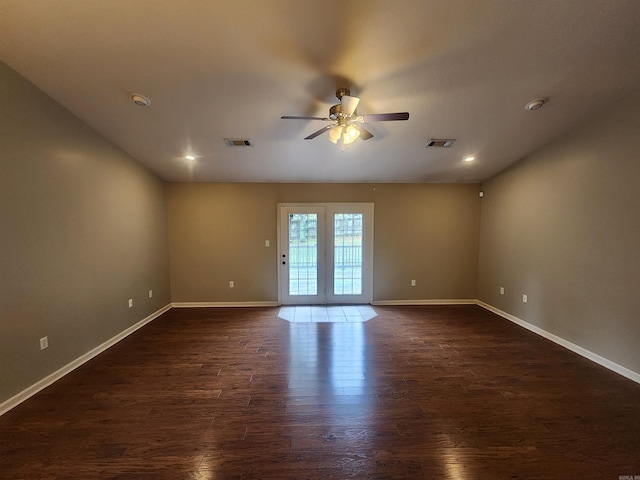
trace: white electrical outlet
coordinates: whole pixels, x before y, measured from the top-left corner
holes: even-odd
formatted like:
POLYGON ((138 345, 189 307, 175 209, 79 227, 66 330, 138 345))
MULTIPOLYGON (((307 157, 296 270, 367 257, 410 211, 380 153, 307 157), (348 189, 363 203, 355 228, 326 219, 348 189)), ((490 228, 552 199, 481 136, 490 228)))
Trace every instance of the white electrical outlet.
POLYGON ((411 280, 411 286, 414 287, 416 286, 416 280, 411 280))
POLYGON ((270 246, 270 242, 269 240, 265 240, 265 247, 269 247, 270 246))
POLYGON ((500 295, 504 295, 505 291, 504 287, 500 287, 499 291, 500 295))
POLYGON ((131 308, 132 308, 134 304, 133 303, 133 299, 129 299, 128 302, 128 307, 131 308))
POLYGON ((234 285, 234 281, 229 281, 229 288, 234 288, 235 284, 234 285))
POLYGON ((527 303, 528 301, 528 296, 525 294, 523 294, 522 299, 523 303, 527 303))
POLYGON ((149 290, 148 295, 149 298, 152 298, 153 296, 153 290, 149 290))
POLYGON ((43 350, 47 348, 48 348, 48 337, 46 336, 41 338, 40 339, 40 349, 43 350))

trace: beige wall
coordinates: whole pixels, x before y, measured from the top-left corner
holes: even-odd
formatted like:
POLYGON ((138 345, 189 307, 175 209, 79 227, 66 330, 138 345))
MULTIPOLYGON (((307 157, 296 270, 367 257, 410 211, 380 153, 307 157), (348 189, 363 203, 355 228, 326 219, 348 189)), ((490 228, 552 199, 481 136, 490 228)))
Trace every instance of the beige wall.
POLYGON ((162 182, 4 64, 0 63, 0 319, 0 403, 16 394, 166 305, 170 302, 165 192, 162 182), (49 348, 40 352, 39 339, 48 335, 49 348), (134 298, 134 308, 128 309, 127 298, 134 298), (148 298, 148 289, 154 290, 153 299, 148 298))
POLYGON ((177 184, 167 186, 171 268, 172 302, 230 302, 277 301, 277 204, 305 202, 374 202, 374 300, 476 299, 477 263, 480 201, 478 197, 479 185, 447 185, 387 184, 381 185, 347 184, 177 184), (417 287, 410 287, 410 279, 417 279, 417 287), (234 290, 228 287, 229 280, 236 282, 234 290), (264 247, 264 240, 270 240, 271 248, 264 247))
POLYGON ((560 337, 636 372, 640 372, 640 147, 640 94, 622 101, 611 109, 488 182, 484 185, 485 197, 482 203, 478 293, 481 300, 560 337), (499 286, 505 286, 505 296, 499 295, 499 286), (522 294, 528 294, 528 304, 522 303, 522 294))

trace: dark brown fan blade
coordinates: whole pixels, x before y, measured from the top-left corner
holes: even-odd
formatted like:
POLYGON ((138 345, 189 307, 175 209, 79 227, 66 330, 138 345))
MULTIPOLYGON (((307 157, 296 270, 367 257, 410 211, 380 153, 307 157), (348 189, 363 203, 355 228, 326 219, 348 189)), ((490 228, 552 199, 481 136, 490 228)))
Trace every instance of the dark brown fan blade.
POLYGON ((332 119, 328 118, 319 117, 305 116, 281 116, 281 119, 285 119, 304 120, 318 120, 329 121, 332 119))
POLYGON ((397 113, 391 113, 373 114, 363 115, 362 117, 364 122, 391 121, 409 120, 409 112, 399 112, 397 113))
POLYGON ((364 128, 359 125, 354 124, 353 126, 360 132, 360 134, 359 138, 363 140, 367 140, 371 138, 375 135, 372 134, 364 128))
POLYGON ((325 132, 329 130, 335 126, 335 124, 330 124, 332 125, 328 125, 317 131, 304 138, 304 140, 308 140, 313 139, 325 132))

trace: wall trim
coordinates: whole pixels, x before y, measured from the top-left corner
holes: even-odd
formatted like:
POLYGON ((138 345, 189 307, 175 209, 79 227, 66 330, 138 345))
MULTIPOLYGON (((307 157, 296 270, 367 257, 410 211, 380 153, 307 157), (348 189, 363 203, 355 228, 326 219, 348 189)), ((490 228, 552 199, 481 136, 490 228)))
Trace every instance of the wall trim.
POLYGON ((174 302, 169 305, 173 308, 203 308, 236 307, 276 307, 280 304, 276 301, 249 301, 247 302, 174 302))
POLYGON ((12 409, 74 370, 136 331, 160 316, 171 308, 171 303, 160 309, 101 344, 54 372, 0 404, 0 416, 12 409))
POLYGON ((603 357, 545 330, 497 308, 482 301, 478 300, 477 305, 545 338, 594 362, 635 382, 640 384, 640 374, 603 357))
POLYGON ((431 305, 473 305, 477 304, 477 299, 418 299, 416 300, 378 300, 371 302, 371 305, 376 306, 408 306, 431 305))

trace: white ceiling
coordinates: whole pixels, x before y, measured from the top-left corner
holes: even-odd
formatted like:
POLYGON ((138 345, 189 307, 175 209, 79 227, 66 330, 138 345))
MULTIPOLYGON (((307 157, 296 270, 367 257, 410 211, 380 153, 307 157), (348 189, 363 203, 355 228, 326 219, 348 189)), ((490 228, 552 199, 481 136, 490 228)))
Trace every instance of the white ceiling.
POLYGON ((167 181, 281 182, 476 182, 485 180, 615 102, 640 84, 640 0, 183 0, 0 0, 0 58, 90 125, 167 181), (365 127, 376 136, 344 150, 328 141, 327 134, 306 142, 303 138, 326 124, 319 121, 280 120, 281 115, 327 116, 337 87, 347 87, 361 99, 358 114, 410 111, 409 121, 368 123, 365 127), (456 138, 452 148, 425 149, 429 138, 456 138), (523 105, 541 95, 550 99, 542 110, 526 112, 523 105), (252 148, 227 147, 223 137, 251 138, 252 148), (129 98, 133 91, 150 97, 151 107, 136 107, 129 98), (191 151, 199 158, 190 164, 181 157, 191 151), (461 161, 469 153, 478 157, 472 164, 461 161))

